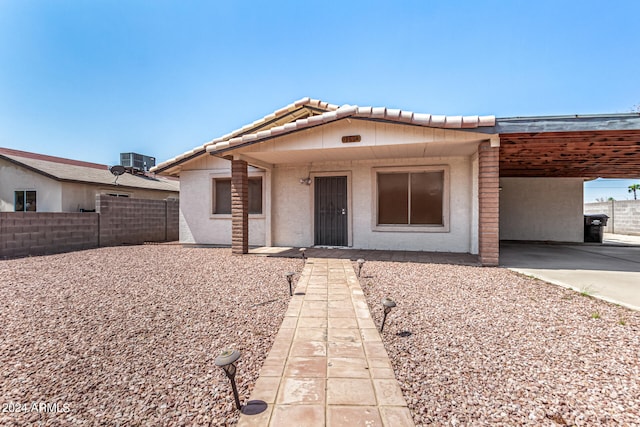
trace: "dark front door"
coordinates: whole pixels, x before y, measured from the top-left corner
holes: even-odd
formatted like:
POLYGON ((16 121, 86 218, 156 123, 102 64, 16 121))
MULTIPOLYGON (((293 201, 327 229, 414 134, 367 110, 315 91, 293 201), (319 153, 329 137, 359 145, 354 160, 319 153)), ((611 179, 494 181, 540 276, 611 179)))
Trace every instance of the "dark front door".
POLYGON ((315 217, 314 221, 315 227, 315 245, 336 246, 348 246, 347 229, 347 176, 336 176, 334 177, 317 177, 314 179, 315 191, 315 217))

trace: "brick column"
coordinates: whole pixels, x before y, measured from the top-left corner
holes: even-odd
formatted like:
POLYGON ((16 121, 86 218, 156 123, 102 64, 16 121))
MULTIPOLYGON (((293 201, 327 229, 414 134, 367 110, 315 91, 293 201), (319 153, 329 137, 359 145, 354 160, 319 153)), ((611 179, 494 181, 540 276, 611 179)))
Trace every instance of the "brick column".
POLYGON ((247 162, 242 160, 232 160, 231 200, 232 208, 232 254, 244 254, 248 253, 248 183, 247 162))
POLYGON ((482 265, 489 266, 497 266, 499 263, 499 147, 491 147, 490 142, 488 141, 480 144, 478 149, 479 167, 479 258, 482 265))

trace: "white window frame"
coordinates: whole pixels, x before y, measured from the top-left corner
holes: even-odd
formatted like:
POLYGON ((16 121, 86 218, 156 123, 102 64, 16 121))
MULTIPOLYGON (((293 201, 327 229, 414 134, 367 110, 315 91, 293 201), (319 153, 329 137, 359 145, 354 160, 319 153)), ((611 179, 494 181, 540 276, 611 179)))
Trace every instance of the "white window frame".
MULTIPOLYGON (((232 220, 232 214, 215 214, 215 180, 228 180, 232 177, 227 173, 223 174, 210 174, 209 179, 209 192, 210 202, 209 207, 210 211, 209 214, 211 219, 217 219, 232 220)), ((249 172, 248 178, 261 178, 262 204, 262 213, 258 214, 249 214, 249 218, 254 219, 261 219, 265 218, 266 206, 266 179, 264 173, 253 173, 249 172)))
POLYGON ((378 167, 372 168, 371 180, 372 184, 371 229, 377 232, 423 232, 428 233, 432 232, 441 233, 450 231, 450 169, 448 165, 420 165, 418 166, 386 167, 378 167), (378 173, 420 173, 422 172, 443 172, 443 225, 433 224, 383 225, 378 224, 378 173))

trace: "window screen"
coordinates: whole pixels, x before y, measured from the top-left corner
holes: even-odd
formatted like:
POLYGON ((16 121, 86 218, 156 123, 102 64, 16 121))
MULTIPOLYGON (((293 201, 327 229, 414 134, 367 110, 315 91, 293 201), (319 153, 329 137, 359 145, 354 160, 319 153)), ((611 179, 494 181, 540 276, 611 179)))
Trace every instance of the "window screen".
MULTIPOLYGON (((214 179, 214 199, 213 214, 231 214, 231 179, 224 178, 222 179, 214 179)), ((262 177, 252 177, 248 179, 248 194, 249 214, 262 214, 262 177)))
POLYGON ((429 171, 427 172, 385 173, 378 173, 378 225, 443 225, 444 171, 429 171))

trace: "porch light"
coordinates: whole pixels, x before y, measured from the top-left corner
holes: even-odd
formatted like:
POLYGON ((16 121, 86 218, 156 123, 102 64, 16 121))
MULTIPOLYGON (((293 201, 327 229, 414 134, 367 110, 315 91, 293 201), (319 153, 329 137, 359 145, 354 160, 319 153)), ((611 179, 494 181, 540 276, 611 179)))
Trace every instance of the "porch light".
POLYGON ((396 303, 391 299, 387 297, 382 300, 382 302, 384 313, 383 320, 381 325, 380 332, 384 331, 383 330, 387 315, 391 312, 392 308, 396 307, 396 303))
POLYGON ((305 177, 307 178, 300 178, 299 183, 300 181, 300 184, 310 185, 311 183, 311 178, 309 177, 305 177))
POLYGON ((241 407, 238 394, 237 388, 235 382, 235 376, 237 367, 236 364, 241 355, 238 350, 224 350, 215 360, 216 366, 221 367, 224 371, 227 377, 230 379, 237 409, 241 411, 241 407))
POLYGON ((299 250, 304 263, 306 264, 306 256, 305 254, 306 248, 300 248, 299 250))
POLYGON ((292 296, 293 295, 292 290, 292 282, 293 276, 296 274, 293 272, 289 272, 284 276, 286 276, 289 286, 290 296, 292 296))
POLYGON ((365 260, 361 258, 357 260, 358 266, 358 277, 360 277, 361 273, 361 271, 365 262, 365 260))

